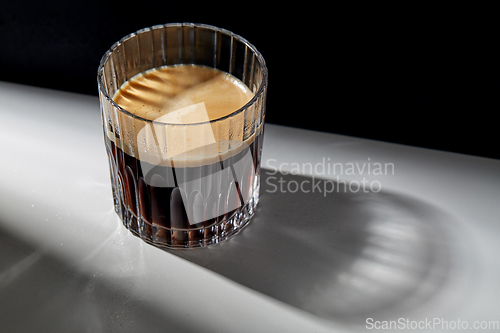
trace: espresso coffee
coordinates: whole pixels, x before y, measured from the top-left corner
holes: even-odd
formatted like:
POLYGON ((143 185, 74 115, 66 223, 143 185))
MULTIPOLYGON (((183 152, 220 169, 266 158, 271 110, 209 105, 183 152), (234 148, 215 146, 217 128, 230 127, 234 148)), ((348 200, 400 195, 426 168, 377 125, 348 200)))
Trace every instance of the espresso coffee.
POLYGON ((232 75, 213 68, 192 65, 160 66, 139 74, 124 83, 115 93, 113 100, 120 108, 133 117, 114 120, 121 126, 113 126, 111 121, 105 131, 106 145, 113 173, 119 179, 112 179, 122 200, 115 206, 129 216, 127 227, 145 239, 157 245, 168 244, 179 247, 190 247, 197 244, 209 243, 233 232, 238 228, 236 215, 252 210, 257 200, 254 195, 256 188, 258 193, 258 170, 262 142, 261 127, 255 128, 240 110, 253 98, 253 92, 243 83, 232 75))

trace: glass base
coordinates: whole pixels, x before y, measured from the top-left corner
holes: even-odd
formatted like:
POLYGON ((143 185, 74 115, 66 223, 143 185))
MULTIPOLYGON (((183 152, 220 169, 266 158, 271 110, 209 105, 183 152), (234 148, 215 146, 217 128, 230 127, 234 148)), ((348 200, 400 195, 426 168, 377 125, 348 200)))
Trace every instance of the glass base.
POLYGON ((249 223, 254 214, 258 201, 259 196, 258 191, 245 205, 240 207, 230 214, 223 215, 213 221, 205 226, 191 229, 185 229, 167 228, 158 225, 152 224, 140 216, 138 217, 129 209, 125 205, 115 202, 115 211, 121 219, 125 227, 130 230, 133 234, 148 243, 157 247, 173 249, 202 247, 218 243, 235 235, 249 223))

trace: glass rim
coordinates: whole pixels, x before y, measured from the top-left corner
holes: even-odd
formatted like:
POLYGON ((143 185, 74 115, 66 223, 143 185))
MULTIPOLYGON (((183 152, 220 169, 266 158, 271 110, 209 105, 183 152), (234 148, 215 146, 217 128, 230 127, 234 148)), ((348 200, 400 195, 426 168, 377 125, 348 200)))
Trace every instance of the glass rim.
MULTIPOLYGON (((99 91, 106 99, 113 106, 126 115, 142 121, 164 125, 179 126, 189 126, 209 124, 224 120, 234 116, 242 112, 255 104, 259 98, 263 95, 266 89, 267 85, 268 70, 264 59, 262 55, 253 44, 241 36, 226 29, 206 24, 185 22, 183 23, 171 23, 156 25, 138 30, 125 36, 111 46, 102 57, 98 69, 98 74, 97 78, 99 91), (144 118, 134 114, 119 106, 107 92, 103 83, 104 67, 107 61, 116 48, 131 38, 135 37, 140 34, 157 29, 165 29, 171 27, 199 27, 222 33, 236 39, 246 45, 254 54, 262 67, 262 77, 259 88, 252 98, 243 106, 229 114, 215 119, 194 123, 188 123, 186 124, 161 122, 144 118)), ((181 65, 184 63, 174 64, 181 65)))

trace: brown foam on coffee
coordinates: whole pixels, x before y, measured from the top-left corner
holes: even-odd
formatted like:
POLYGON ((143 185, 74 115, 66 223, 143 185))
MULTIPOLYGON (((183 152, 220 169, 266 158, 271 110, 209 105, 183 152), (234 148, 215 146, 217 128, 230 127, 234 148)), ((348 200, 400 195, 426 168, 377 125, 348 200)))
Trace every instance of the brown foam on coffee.
POLYGON ((243 112, 221 119, 244 106, 255 95, 248 87, 232 75, 213 68, 191 65, 177 65, 160 67, 138 74, 123 84, 112 99, 126 111, 139 117, 135 118, 117 111, 115 119, 115 132, 107 131, 108 137, 124 150, 127 154, 156 165, 192 166, 213 163, 217 160, 237 153, 251 144, 255 135, 260 132, 260 128, 255 128, 255 110, 251 111, 254 116, 250 117, 243 112))
POLYGON ((172 117, 168 117, 169 122, 179 124, 194 123, 217 119, 232 113, 242 107, 252 98, 253 94, 248 87, 232 75, 213 68, 190 65, 180 65, 176 66, 166 66, 144 72, 135 76, 123 84, 113 97, 114 101, 124 109, 140 117, 150 120, 154 120, 196 104, 204 103, 207 112, 192 112, 188 115, 179 119, 172 117))

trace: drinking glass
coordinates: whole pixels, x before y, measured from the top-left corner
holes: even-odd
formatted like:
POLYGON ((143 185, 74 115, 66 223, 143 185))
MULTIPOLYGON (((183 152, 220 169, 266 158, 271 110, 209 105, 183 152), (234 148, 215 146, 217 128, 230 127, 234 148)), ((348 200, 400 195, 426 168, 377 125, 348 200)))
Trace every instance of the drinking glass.
POLYGON ((268 73, 264 59, 254 46, 242 37, 227 30, 204 24, 182 23, 173 23, 146 28, 126 36, 112 46, 102 58, 98 71, 98 84, 105 145, 109 161, 114 207, 125 227, 145 241, 159 247, 178 248, 198 247, 220 242, 234 235, 248 224, 255 211, 259 198, 261 149, 263 137, 268 73), (138 74, 156 67, 188 64, 211 67, 233 75, 247 85, 254 95, 246 105, 221 118, 186 124, 170 123, 164 119, 144 119, 134 114, 133 110, 125 110, 113 101, 113 97, 121 85, 138 74))

